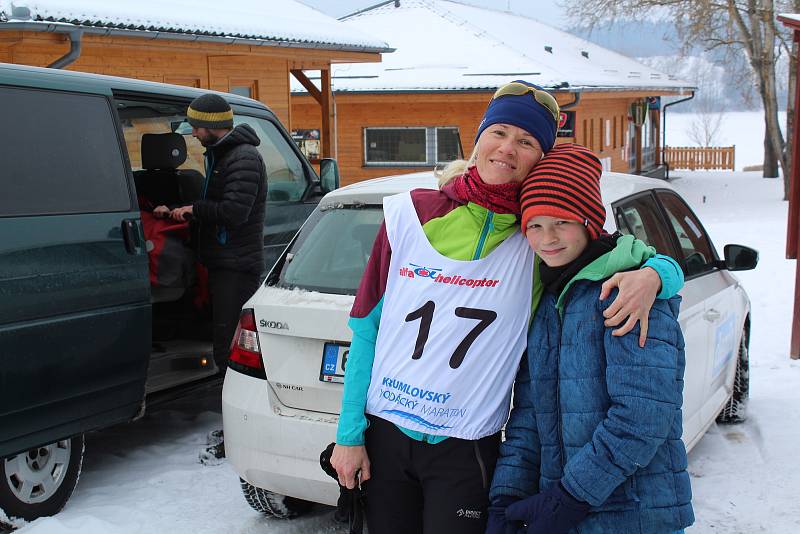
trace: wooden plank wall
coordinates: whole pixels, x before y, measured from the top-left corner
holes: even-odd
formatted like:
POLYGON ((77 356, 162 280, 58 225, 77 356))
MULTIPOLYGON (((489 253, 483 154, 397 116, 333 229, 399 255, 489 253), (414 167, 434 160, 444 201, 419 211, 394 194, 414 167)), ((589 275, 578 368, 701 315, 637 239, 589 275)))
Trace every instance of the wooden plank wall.
MULTIPOLYGON (((478 125, 492 93, 406 94, 396 93, 374 94, 358 94, 336 93, 336 122, 338 134, 337 159, 341 168, 343 185, 370 178, 394 174, 402 174, 426 170, 431 167, 364 167, 363 128, 368 127, 393 126, 457 126, 459 130, 465 157, 470 155, 478 125)), ((594 150, 600 158, 609 158, 611 171, 629 172, 626 148, 628 128, 627 111, 629 105, 638 95, 620 97, 615 94, 585 95, 577 107, 573 108, 576 112, 575 138, 559 137, 558 142, 578 142, 594 150)), ((292 129, 319 129, 321 122, 319 108, 310 96, 292 96, 292 129)), ((572 96, 558 94, 561 105, 572 100, 572 96)))
MULTIPOLYGON (((253 86, 254 97, 270 107, 287 128, 292 121, 289 97, 289 69, 312 69, 329 68, 332 61, 373 62, 381 60, 379 54, 329 50, 192 42, 83 35, 81 56, 68 69, 211 89, 229 92, 234 85, 253 86)), ((0 35, 0 61, 45 67, 69 51, 68 37, 59 34, 18 32, 0 35)))
POLYGON ((620 98, 612 94, 593 93, 595 94, 584 94, 579 104, 573 108, 576 112, 575 137, 574 142, 584 145, 594 151, 600 159, 610 158, 611 165, 610 170, 617 172, 630 172, 628 161, 628 130, 629 126, 628 115, 629 105, 636 99, 629 97, 620 98))

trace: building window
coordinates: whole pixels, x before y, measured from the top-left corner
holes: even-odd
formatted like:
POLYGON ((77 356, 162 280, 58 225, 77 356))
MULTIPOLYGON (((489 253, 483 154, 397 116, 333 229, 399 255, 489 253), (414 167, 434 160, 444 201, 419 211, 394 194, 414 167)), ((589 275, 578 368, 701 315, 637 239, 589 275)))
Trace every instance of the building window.
POLYGON ((189 87, 200 88, 201 86, 201 81, 199 78, 179 77, 174 77, 164 76, 164 82, 169 84, 180 85, 189 87))
POLYGON ((599 123, 599 147, 598 152, 602 152, 606 145, 604 141, 605 136, 604 135, 605 130, 604 129, 605 120, 600 116, 599 123))
POLYGON ((618 119, 615 115, 613 118, 613 132, 612 136, 613 140, 613 148, 616 149, 618 145, 617 139, 618 141, 617 132, 618 131, 617 126, 618 119))
POLYGON ((585 119, 583 120, 582 137, 582 144, 583 146, 588 147, 588 129, 587 120, 585 119))
POLYGON ((458 129, 454 127, 396 127, 392 128, 364 128, 365 166, 433 166, 439 163, 446 163, 463 157, 458 129))
POLYGON ((230 88, 228 92, 253 99, 258 99, 258 95, 257 80, 235 80, 231 79, 229 83, 230 88))
POLYGON ((626 126, 628 121, 627 120, 627 116, 623 115, 620 118, 620 146, 623 147, 625 146, 625 136, 628 130, 626 126))
POLYGON ((443 128, 436 128, 436 158, 435 163, 445 163, 453 161, 462 157, 460 138, 457 128, 449 127, 443 128))

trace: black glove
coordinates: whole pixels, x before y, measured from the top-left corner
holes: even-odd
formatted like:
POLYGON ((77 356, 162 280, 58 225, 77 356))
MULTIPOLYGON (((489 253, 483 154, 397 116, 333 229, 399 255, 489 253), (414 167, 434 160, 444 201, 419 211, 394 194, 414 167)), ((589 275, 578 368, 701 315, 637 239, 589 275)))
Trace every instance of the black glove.
POLYGON ((340 522, 349 524, 348 534, 361 534, 363 531, 363 523, 365 500, 364 493, 360 487, 349 489, 339 484, 337 471, 332 467, 330 460, 336 443, 331 443, 320 455, 320 464, 324 472, 336 480, 340 490, 340 495, 337 504, 337 509, 333 517, 340 522))
POLYGON ((590 510, 590 504, 578 500, 566 491, 560 483, 553 487, 540 493, 511 504, 505 509, 505 520, 510 521, 522 521, 527 525, 527 529, 520 532, 530 534, 565 534, 580 523, 588 514, 590 510))
POLYGON ((522 523, 518 521, 509 521, 506 519, 505 512, 508 505, 518 501, 518 499, 513 497, 503 495, 494 499, 488 509, 488 515, 487 526, 485 534, 517 534, 518 530, 522 527, 522 523))

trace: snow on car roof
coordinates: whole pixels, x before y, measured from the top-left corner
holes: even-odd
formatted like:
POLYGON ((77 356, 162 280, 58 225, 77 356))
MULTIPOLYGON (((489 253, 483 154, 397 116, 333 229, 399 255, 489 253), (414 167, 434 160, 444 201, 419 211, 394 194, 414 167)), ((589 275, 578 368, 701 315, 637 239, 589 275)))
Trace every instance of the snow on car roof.
POLYGON ((289 43, 305 43, 312 47, 323 45, 324 48, 359 48, 371 51, 390 51, 385 42, 354 26, 347 25, 295 0, 231 0, 221 3, 216 0, 146 0, 109 2, 104 0, 0 0, 0 24, 5 21, 14 22, 38 21, 66 23, 75 25, 147 32, 163 32, 228 37, 289 43), (13 17, 25 11, 19 8, 27 8, 30 12, 30 19, 13 17))
MULTIPOLYGON (((517 14, 442 0, 402 0, 398 3, 387 2, 341 18, 347 26, 379 35, 388 41, 396 51, 384 56, 381 64, 345 64, 333 66, 333 84, 336 91, 414 91, 437 90, 480 90, 493 89, 512 79, 521 78, 549 88, 625 90, 661 90, 678 91, 692 89, 693 84, 656 70, 625 56, 533 19, 517 14)), ((302 92, 300 84, 294 84, 293 88, 302 92)))

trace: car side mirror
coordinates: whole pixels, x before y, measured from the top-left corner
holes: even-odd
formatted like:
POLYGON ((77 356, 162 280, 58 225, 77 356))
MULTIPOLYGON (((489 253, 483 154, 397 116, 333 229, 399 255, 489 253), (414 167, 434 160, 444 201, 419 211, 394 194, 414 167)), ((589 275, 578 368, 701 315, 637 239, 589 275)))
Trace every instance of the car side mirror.
POLYGON ((751 248, 746 246, 734 244, 730 244, 724 246, 724 259, 722 267, 730 271, 735 271, 752 270, 757 266, 759 258, 759 254, 757 250, 751 248))
POLYGON ((324 158, 320 160, 320 183, 323 193, 328 193, 340 187, 340 177, 338 164, 336 160, 331 158, 324 158))

